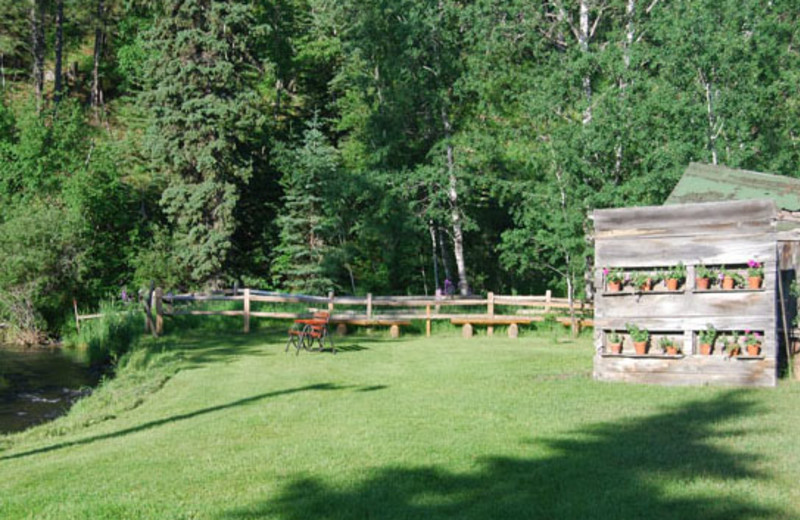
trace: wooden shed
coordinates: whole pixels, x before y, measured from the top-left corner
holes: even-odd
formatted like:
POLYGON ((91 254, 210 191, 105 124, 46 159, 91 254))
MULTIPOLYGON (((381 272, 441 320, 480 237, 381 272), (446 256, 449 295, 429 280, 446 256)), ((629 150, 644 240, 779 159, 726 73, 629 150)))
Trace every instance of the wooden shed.
POLYGON ((800 264, 800 180, 785 177, 692 163, 664 206, 603 210, 594 212, 596 257, 595 342, 594 377, 600 380, 666 384, 713 384, 755 386, 775 386, 781 362, 785 362, 791 327, 783 327, 796 316, 797 303, 788 291, 800 264), (716 284, 707 289, 697 287, 695 273, 702 268, 745 275, 749 261, 763 264, 764 278, 758 289, 741 286, 729 291, 716 284), (668 290, 663 280, 648 292, 629 282, 623 291, 607 291, 607 271, 630 278, 647 273, 657 274, 681 263, 686 269, 686 277, 678 290, 668 290), (748 332, 762 336, 759 355, 731 355, 733 339, 748 332), (650 332, 650 350, 644 355, 635 354, 627 326, 634 325, 650 332), (700 353, 700 334, 712 327, 719 332, 711 355, 700 353), (663 337, 677 340, 683 351, 677 355, 660 354, 658 344, 663 337), (609 348, 609 339, 615 333, 624 339, 622 354, 613 354, 609 348))
POLYGON ((595 287, 601 288, 595 299, 595 342, 594 377, 600 380, 668 384, 718 384, 760 386, 774 386, 777 380, 779 315, 777 274, 776 207, 772 200, 755 200, 677 205, 596 211, 594 215, 596 259, 595 287), (695 284, 695 272, 701 266, 715 270, 744 271, 749 261, 757 261, 764 266, 764 280, 758 289, 740 288, 725 290, 717 286, 702 290, 695 284), (663 271, 683 263, 687 272, 684 280, 677 290, 668 290, 663 281, 647 292, 629 283, 623 291, 615 292, 606 291, 608 270, 619 270, 627 277, 663 271), (760 335, 762 340, 760 355, 732 355, 724 346, 725 340, 748 332, 760 335), (634 353, 632 339, 627 332, 631 324, 650 332, 650 351, 642 355, 634 353), (711 355, 700 354, 699 334, 712 327, 720 332, 711 355), (659 354, 657 346, 662 337, 679 341, 682 352, 676 355, 659 354), (613 354, 608 347, 613 332, 625 339, 622 354, 613 354))

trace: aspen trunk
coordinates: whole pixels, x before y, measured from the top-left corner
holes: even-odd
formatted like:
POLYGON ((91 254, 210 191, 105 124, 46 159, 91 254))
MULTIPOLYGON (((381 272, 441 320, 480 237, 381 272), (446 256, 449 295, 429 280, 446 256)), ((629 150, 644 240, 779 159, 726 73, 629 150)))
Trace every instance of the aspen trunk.
POLYGON ((470 294, 464 255, 464 244, 462 219, 459 204, 457 186, 457 180, 455 174, 455 167, 454 150, 451 141, 452 127, 447 114, 446 110, 442 109, 442 119, 445 132, 445 138, 447 142, 446 151, 448 182, 448 198, 450 205, 450 210, 451 222, 453 233, 453 241, 454 253, 459 281, 458 280, 459 294, 464 295, 470 294))
POLYGON ((31 0, 30 18, 31 34, 31 47, 33 60, 32 71, 34 89, 37 105, 37 110, 41 110, 44 87, 44 59, 45 49, 44 26, 44 0, 31 0))
POLYGON ((105 9, 103 0, 98 0, 96 13, 97 17, 96 23, 93 59, 92 83, 90 101, 92 107, 98 109, 103 103, 103 95, 100 84, 99 71, 100 62, 102 57, 105 35, 104 27, 105 9))
POLYGON ((435 287, 436 290, 440 289, 439 273, 438 266, 437 240, 436 231, 433 221, 429 221, 428 225, 432 243, 432 252, 433 268, 435 287))
POLYGON ((64 4, 63 0, 58 0, 56 7, 56 38, 55 45, 54 98, 55 104, 60 101, 62 93, 62 74, 63 52, 63 33, 64 11, 64 4))
MULTIPOLYGON (((581 0, 580 4, 578 41, 581 52, 587 54, 589 49, 590 29, 590 25, 589 0, 581 0)), ((591 78, 588 73, 582 80, 584 94, 587 105, 583 113, 582 124, 587 125, 592 121, 592 91, 591 78)))

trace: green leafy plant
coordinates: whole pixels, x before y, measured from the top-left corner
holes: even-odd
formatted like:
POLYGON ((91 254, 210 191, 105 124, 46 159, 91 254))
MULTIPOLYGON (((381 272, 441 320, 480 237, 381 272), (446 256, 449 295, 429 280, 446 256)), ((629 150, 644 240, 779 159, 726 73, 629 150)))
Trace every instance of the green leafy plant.
POLYGON ((745 345, 749 346, 758 345, 762 344, 763 337, 760 333, 753 331, 746 330, 745 333, 745 345))
POLYGON ((626 324, 626 328, 629 334, 633 341, 639 343, 648 341, 650 337, 650 333, 645 329, 641 328, 634 324, 626 324))
POLYGON ((705 344, 712 345, 719 334, 719 333, 712 324, 707 324, 706 330, 698 332, 698 336, 701 344, 705 344))
POLYGON ((695 274, 696 278, 706 278, 711 279, 716 276, 716 271, 707 267, 703 264, 698 264, 695 268, 695 274))
POLYGON ((670 348, 675 348, 680 352, 677 342, 673 338, 667 337, 662 337, 659 341, 659 347, 665 352, 670 348))
POLYGON ((737 270, 733 269, 728 269, 723 265, 719 270, 718 274, 718 278, 720 282, 726 277, 729 277, 733 279, 735 285, 742 285, 744 282, 744 278, 737 270))
POLYGON ((685 279, 687 274, 686 267, 681 261, 678 264, 669 268, 663 275, 664 279, 675 279, 680 281, 685 279))
POLYGON ((740 337, 741 337, 738 331, 732 331, 726 338, 725 344, 729 345, 738 345, 740 337))
POLYGON ((764 269, 762 264, 753 259, 749 259, 748 264, 747 273, 749 277, 763 277, 764 273, 764 269))
POLYGON ((603 273, 606 278, 606 281, 612 283, 621 283, 625 280, 625 275, 621 269, 617 268, 604 268, 603 273))
POLYGON ((648 281, 648 280, 652 283, 656 283, 660 278, 656 273, 642 272, 638 272, 633 274, 631 278, 631 282, 635 287, 639 288, 645 285, 648 281))
POLYGON ((622 343, 622 337, 615 331, 608 334, 607 339, 608 343, 613 344, 617 344, 622 343))

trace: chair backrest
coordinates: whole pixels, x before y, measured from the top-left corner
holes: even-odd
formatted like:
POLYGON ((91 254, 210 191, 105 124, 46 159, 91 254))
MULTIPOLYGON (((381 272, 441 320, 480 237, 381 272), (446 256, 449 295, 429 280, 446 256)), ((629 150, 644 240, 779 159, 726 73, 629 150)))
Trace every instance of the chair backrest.
POLYGON ((328 322, 330 318, 330 312, 328 311, 317 311, 313 313, 313 317, 314 319, 325 320, 325 322, 328 322))

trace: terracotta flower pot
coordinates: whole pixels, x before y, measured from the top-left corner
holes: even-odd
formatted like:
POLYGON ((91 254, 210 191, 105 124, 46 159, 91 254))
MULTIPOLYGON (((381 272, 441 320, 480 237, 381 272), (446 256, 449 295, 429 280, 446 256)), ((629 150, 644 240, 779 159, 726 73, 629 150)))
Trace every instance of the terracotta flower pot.
POLYGON ((761 286, 762 281, 762 277, 758 276, 750 276, 752 277, 748 277, 748 288, 751 289, 759 289, 761 286))
POLYGON ((678 355, 678 348, 674 346, 672 346, 666 348, 666 354, 672 356, 678 355))
POLYGON ((740 345, 736 344, 728 344, 726 348, 727 352, 730 357, 734 357, 739 355, 741 351, 740 345))
POLYGON ((748 344, 747 347, 747 352, 749 356, 758 356, 760 352, 761 348, 761 344, 748 344))
POLYGON ((667 290, 674 291, 678 290, 678 286, 679 280, 677 279, 671 278, 666 280, 666 282, 667 290))
POLYGON ((722 284, 722 288, 726 290, 730 290, 734 288, 734 280, 733 278, 729 276, 725 276, 723 279, 722 284))
POLYGON ((639 288, 643 291, 652 291, 652 279, 647 279, 639 288))
POLYGON ((648 343, 649 342, 646 341, 642 342, 634 342, 634 346, 636 354, 639 355, 643 355, 647 353, 648 347, 648 343))
POLYGON ((712 354, 713 350, 713 348, 711 344, 701 343, 699 347, 700 351, 700 354, 703 355, 707 356, 712 354))
POLYGON ((620 282, 613 282, 609 281, 607 284, 607 292, 620 292, 622 288, 622 283, 620 282))
POLYGON ((710 280, 707 278, 696 278, 696 288, 699 290, 708 290, 709 288, 710 280))
POLYGON ((608 345, 610 349, 612 354, 621 354, 622 352, 622 343, 612 343, 608 345))

